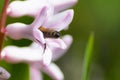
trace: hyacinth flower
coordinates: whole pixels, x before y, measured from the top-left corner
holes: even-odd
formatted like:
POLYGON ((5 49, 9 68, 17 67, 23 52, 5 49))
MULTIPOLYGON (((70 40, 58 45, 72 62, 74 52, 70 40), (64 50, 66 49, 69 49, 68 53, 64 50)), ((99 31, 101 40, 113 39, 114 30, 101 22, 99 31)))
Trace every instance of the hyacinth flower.
POLYGON ((37 0, 28 0, 27 0, 24 5, 23 2, 25 1, 21 2, 20 0, 21 4, 20 6, 18 1, 16 6, 13 5, 11 5, 15 3, 13 2, 9 5, 7 14, 11 16, 18 17, 25 15, 34 16, 35 18, 32 24, 28 25, 23 23, 18 23, 18 22, 11 24, 9 24, 6 28, 6 35, 13 39, 18 40, 23 39, 21 38, 29 39, 38 43, 34 43, 28 47, 22 47, 24 48, 14 46, 10 46, 6 47, 2 50, 1 57, 3 59, 9 62, 14 63, 22 62, 26 62, 30 64, 31 80, 39 80, 41 79, 39 69, 41 69, 46 73, 51 76, 54 80, 61 80, 63 79, 63 75, 59 68, 53 63, 50 63, 52 58, 53 61, 58 59, 59 58, 66 52, 66 48, 70 47, 66 44, 64 43, 68 42, 68 44, 71 44, 69 41, 72 41, 68 38, 70 37, 66 38, 69 40, 67 41, 64 41, 60 38, 56 39, 52 38, 45 38, 43 31, 42 32, 41 27, 43 27, 46 29, 52 29, 59 32, 60 31, 64 29, 67 29, 73 18, 73 14, 74 14, 73 10, 68 10, 58 13, 56 13, 60 11, 64 9, 63 8, 57 11, 54 11, 53 7, 51 4, 45 3, 44 5, 38 6, 37 5, 39 2, 38 3, 37 0), (46 54, 43 54, 44 44, 46 44, 45 52, 44 53, 46 54), (19 14, 19 10, 21 9, 21 11, 19 14), (35 73, 39 74, 37 75, 33 74, 35 73), (35 2, 37 3, 32 3, 32 2, 37 1, 35 2), (33 4, 35 4, 34 7, 33 6, 32 8, 33 4), (22 6, 23 5, 25 6, 25 8, 22 6), (21 5, 22 7, 20 8, 21 5), (33 11, 31 10, 34 9, 33 11), (55 13, 57 14, 52 14, 55 13), (55 73, 57 72, 58 74, 55 73), (31 2, 29 1, 33 1, 31 2), (52 47, 51 45, 52 43, 52 47), (35 10, 37 11, 34 11, 35 10), (16 12, 18 13, 15 13, 16 12))
MULTIPOLYGON (((6 61, 11 63, 15 63, 24 62, 29 64, 30 66, 30 79, 33 80, 42 80, 42 76, 40 72, 40 70, 46 73, 47 74, 52 78, 54 79, 52 80, 63 80, 64 77, 62 72, 61 71, 58 67, 58 66, 53 63, 52 63, 48 65, 47 63, 43 63, 43 60, 41 54, 42 56, 42 52, 41 49, 42 49, 41 45, 38 44, 34 42, 34 44, 33 42, 30 46, 26 47, 20 47, 12 46, 8 46, 3 49, 1 53, 1 59, 5 60, 6 61)), ((62 38, 66 45, 67 45, 67 49, 63 49, 55 47, 52 45, 49 44, 53 43, 54 39, 53 42, 51 39, 50 42, 48 38, 47 42, 48 40, 49 42, 48 44, 50 49, 46 49, 46 53, 48 56, 46 57, 50 58, 50 51, 51 51, 53 56, 52 59, 54 61, 60 58, 61 56, 62 55, 63 55, 70 46, 72 42, 72 37, 68 35, 67 35, 62 38)), ((49 59, 48 60, 49 62, 49 59)))
POLYGON ((43 6, 45 6, 49 7, 48 14, 51 14, 49 15, 56 13, 57 13, 66 9, 72 6, 77 3, 77 0, 27 0, 25 1, 14 1, 10 3, 7 11, 8 15, 12 17, 20 17, 26 15, 32 16, 35 17, 39 12, 43 6), (51 10, 53 10, 54 9, 54 12, 51 12, 51 10), (52 7, 53 7, 55 8, 51 8, 52 7))
MULTIPOLYGON (((40 12, 35 19, 32 24, 28 25, 27 25, 23 23, 15 23, 9 24, 6 28, 6 34, 11 38, 17 40, 24 38, 29 39, 38 43, 44 47, 44 44, 46 44, 46 39, 44 35, 44 34, 40 28, 43 27, 48 29, 52 29, 58 31, 60 31, 64 29, 68 28, 68 27, 71 22, 73 18, 73 13, 74 13, 72 9, 71 10, 67 10, 63 12, 59 13, 55 15, 47 16, 47 7, 43 7, 40 12)), ((54 40, 54 44, 57 44, 56 47, 60 47, 64 49, 65 49, 66 46, 62 40, 63 39, 57 38, 59 39, 49 38, 53 40, 54 40)))

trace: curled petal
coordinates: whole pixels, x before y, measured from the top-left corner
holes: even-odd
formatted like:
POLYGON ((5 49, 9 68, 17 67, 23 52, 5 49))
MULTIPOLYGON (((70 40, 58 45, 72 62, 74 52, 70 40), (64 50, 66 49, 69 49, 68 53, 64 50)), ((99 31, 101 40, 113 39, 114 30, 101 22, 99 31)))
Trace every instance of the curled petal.
POLYGON ((51 1, 53 4, 55 8, 55 13, 57 13, 61 11, 70 7, 71 7, 76 4, 78 0, 51 0, 51 1))
POLYGON ((41 61, 42 57, 42 53, 43 49, 42 48, 34 49, 27 47, 22 47, 24 48, 12 46, 7 46, 9 47, 5 47, 2 51, 1 54, 1 58, 11 63, 26 62, 30 62, 41 61))
POLYGON ((53 60, 54 61, 58 59, 63 55, 64 55, 69 48, 72 43, 73 40, 71 36, 70 35, 66 35, 61 39, 65 42, 67 49, 55 48, 51 48, 53 53, 52 61, 53 60))
POLYGON ((42 80, 42 75, 39 70, 36 66, 30 65, 30 80, 42 80))
POLYGON ((58 67, 58 66, 53 63, 49 64, 51 65, 41 67, 44 72, 53 78, 53 80, 64 80, 64 78, 63 74, 59 68, 58 67))
POLYGON ((59 39, 51 39, 47 38, 49 39, 46 38, 46 42, 48 46, 54 48, 52 47, 57 48, 66 49, 66 45, 63 40, 58 38, 59 39))
POLYGON ((52 12, 53 8, 53 5, 50 4, 49 0, 27 0, 25 1, 15 1, 11 2, 9 6, 8 5, 8 10, 7 11, 8 15, 10 15, 12 17, 20 17, 26 15, 32 16, 36 16, 43 7, 46 6, 49 8, 48 12, 50 15, 54 13, 52 12))
POLYGON ((49 28, 55 29, 55 30, 59 31, 63 29, 66 29, 67 27, 71 22, 73 18, 74 11, 72 10, 66 10, 66 11, 59 13, 52 17, 47 21, 45 23, 43 26, 49 28))

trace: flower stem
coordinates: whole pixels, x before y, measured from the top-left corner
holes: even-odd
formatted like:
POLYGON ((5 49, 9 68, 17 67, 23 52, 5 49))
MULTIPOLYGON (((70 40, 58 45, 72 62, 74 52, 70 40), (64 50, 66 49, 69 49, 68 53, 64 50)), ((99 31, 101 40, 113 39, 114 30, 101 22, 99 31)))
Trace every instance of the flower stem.
POLYGON ((0 20, 0 54, 1 52, 3 43, 5 34, 5 27, 7 14, 7 9, 9 2, 9 0, 4 0, 4 4, 2 10, 2 12, 0 20))

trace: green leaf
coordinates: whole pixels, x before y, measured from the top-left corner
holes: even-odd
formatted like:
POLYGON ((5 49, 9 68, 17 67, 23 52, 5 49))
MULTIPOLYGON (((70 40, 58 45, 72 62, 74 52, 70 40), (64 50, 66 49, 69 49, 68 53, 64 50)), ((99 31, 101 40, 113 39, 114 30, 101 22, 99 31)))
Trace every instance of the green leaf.
POLYGON ((92 58, 92 53, 94 41, 94 34, 95 33, 91 32, 88 42, 86 49, 84 58, 83 67, 82 80, 88 80, 89 75, 89 71, 92 58))

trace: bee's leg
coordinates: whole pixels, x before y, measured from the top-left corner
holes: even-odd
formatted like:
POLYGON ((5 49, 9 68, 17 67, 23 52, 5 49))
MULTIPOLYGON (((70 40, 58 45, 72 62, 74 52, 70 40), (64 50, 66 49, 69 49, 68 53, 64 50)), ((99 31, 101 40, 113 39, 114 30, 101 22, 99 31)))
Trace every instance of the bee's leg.
POLYGON ((45 53, 46 47, 46 42, 44 45, 43 53, 45 53))

